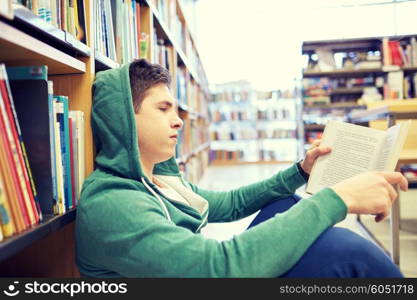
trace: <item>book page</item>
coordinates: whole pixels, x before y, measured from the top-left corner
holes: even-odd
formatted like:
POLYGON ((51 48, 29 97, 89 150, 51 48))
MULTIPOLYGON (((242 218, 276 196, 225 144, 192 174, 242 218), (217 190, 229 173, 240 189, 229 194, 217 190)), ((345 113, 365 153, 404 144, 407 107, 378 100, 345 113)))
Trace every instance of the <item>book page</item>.
POLYGON ((332 148, 332 152, 327 155, 319 157, 316 161, 311 172, 306 192, 312 194, 322 189, 333 185, 341 181, 363 172, 373 169, 374 166, 380 152, 380 148, 385 141, 386 134, 384 131, 361 126, 337 121, 329 121, 326 126, 322 139, 321 146, 328 146, 332 148))
POLYGON ((387 133, 384 145, 381 149, 379 156, 378 162, 375 167, 375 170, 382 171, 394 171, 399 158, 399 156, 405 142, 411 122, 410 119, 409 121, 401 123, 391 127, 387 131, 387 133))
POLYGON ((382 171, 386 170, 387 165, 390 154, 393 150, 396 141, 400 131, 400 124, 393 126, 388 129, 384 144, 384 147, 381 148, 381 151, 379 155, 379 159, 378 159, 374 168, 374 170, 378 171, 382 171))

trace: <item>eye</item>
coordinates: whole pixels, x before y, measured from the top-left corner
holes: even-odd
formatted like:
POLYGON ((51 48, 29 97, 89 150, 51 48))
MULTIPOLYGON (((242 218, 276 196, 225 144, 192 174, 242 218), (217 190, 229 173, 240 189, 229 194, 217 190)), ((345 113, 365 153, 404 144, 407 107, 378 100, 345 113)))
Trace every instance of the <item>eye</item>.
POLYGON ((166 107, 161 107, 158 109, 164 112, 168 110, 168 108, 166 107))

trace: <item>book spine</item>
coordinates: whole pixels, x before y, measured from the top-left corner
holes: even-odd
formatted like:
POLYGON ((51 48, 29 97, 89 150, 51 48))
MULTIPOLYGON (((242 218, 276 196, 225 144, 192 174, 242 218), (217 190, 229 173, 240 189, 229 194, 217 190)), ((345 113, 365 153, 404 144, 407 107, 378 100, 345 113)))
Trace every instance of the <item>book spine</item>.
POLYGON ((15 227, 12 218, 9 204, 8 202, 9 200, 7 196, 5 188, 5 184, 1 172, 0 174, 0 220, 2 233, 5 238, 9 237, 13 235, 15 231, 15 227))
POLYGON ((68 101, 67 97, 63 96, 59 96, 55 98, 62 104, 62 113, 58 114, 58 119, 60 123, 61 141, 61 148, 63 169, 64 183, 65 196, 66 202, 65 200, 66 210, 73 206, 72 205, 72 197, 71 178, 70 155, 70 141, 69 134, 68 111, 68 101))
POLYGON ((70 116, 69 119, 69 137, 70 163, 70 172, 71 186, 72 198, 72 202, 70 207, 71 209, 75 207, 75 194, 76 196, 75 189, 75 177, 74 170, 75 172, 74 159, 74 153, 73 142, 74 144, 73 133, 74 129, 73 128, 73 120, 70 116))
POLYGON ((84 112, 82 111, 78 111, 77 114, 77 122, 78 144, 77 142, 78 150, 78 189, 79 187, 78 193, 78 197, 80 197, 81 192, 83 183, 85 178, 85 143, 84 145, 85 137, 85 127, 84 112))
MULTIPOLYGON (((3 66, 2 74, 3 72, 5 86, 4 86, 6 97, 6 101, 5 101, 7 113, 9 117, 9 119, 15 122, 11 122, 14 139, 16 140, 16 146, 22 171, 24 178, 24 183, 30 199, 30 206, 35 216, 35 223, 38 223, 43 220, 42 213, 39 202, 37 196, 35 185, 33 181, 32 175, 28 158, 27 157, 26 150, 21 131, 18 117, 17 116, 16 110, 12 96, 12 93, 10 88, 6 70, 5 70, 3 66)), ((36 68, 37 71, 41 70, 41 73, 47 76, 47 71, 46 67, 44 68, 36 68)))
POLYGON ((32 212, 29 196, 24 179, 22 168, 18 155, 17 146, 17 141, 14 139, 11 127, 12 127, 11 123, 13 120, 9 119, 6 111, 4 95, 6 96, 3 91, 4 81, 5 80, 1 80, 2 91, 2 95, 0 103, 0 113, 2 117, 2 125, 4 129, 5 137, 4 141, 8 155, 12 173, 11 175, 15 182, 16 189, 18 193, 19 201, 23 214, 26 226, 30 226, 36 223, 33 211, 32 212))
MULTIPOLYGON (((16 217, 20 216, 19 219, 18 228, 19 232, 24 230, 29 227, 30 222, 28 216, 24 202, 22 193, 20 189, 15 167, 13 163, 13 157, 8 139, 5 125, 5 121, 2 113, 0 111, 0 140, 2 145, 1 150, 4 151, 3 155, 3 165, 4 163, 3 177, 7 176, 10 180, 8 184, 11 190, 10 193, 14 193, 16 201, 15 212, 16 217)), ((1 103, 4 100, 0 99, 1 103)))
POLYGON ((65 211, 65 195, 64 188, 63 169, 61 151, 60 125, 60 123, 58 120, 55 124, 55 146, 55 150, 57 161, 57 175, 58 195, 57 207, 55 208, 56 214, 62 215, 65 211))
POLYGON ((48 100, 49 122, 50 142, 51 156, 50 154, 51 160, 51 172, 52 176, 53 198, 53 210, 55 215, 57 212, 58 193, 57 180, 56 162, 55 143, 55 138, 54 125, 56 121, 54 108, 53 89, 53 82, 48 80, 48 100))
POLYGON ((10 87, 7 86, 8 80, 6 71, 3 64, 1 71, 2 74, 0 79, 1 89, 4 96, 4 108, 8 118, 11 131, 9 139, 12 141, 11 146, 15 151, 14 155, 16 160, 16 166, 21 186, 25 199, 25 203, 27 207, 30 219, 32 225, 39 223, 40 218, 38 209, 35 202, 34 195, 29 178, 27 166, 25 162, 21 145, 23 141, 20 131, 18 120, 14 107, 10 87))

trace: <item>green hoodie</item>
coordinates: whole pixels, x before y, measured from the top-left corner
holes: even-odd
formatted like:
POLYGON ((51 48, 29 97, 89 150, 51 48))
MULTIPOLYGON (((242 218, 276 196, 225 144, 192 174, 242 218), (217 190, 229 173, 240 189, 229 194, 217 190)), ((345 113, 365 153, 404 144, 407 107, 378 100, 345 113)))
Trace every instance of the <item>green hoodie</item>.
POLYGON ((129 79, 129 64, 122 67, 98 73, 94 85, 94 97, 92 113, 92 127, 96 150, 96 169, 85 181, 77 210, 76 225, 76 261, 82 276, 97 277, 278 277, 290 269, 324 230, 345 218, 347 211, 346 204, 330 189, 325 189, 306 199, 302 199, 290 209, 226 241, 218 241, 204 237, 199 231, 208 222, 224 222, 236 220, 252 214, 270 202, 291 196, 305 181, 295 165, 274 175, 270 178, 241 188, 223 192, 204 190, 186 181, 180 174, 175 158, 155 165, 154 176, 160 176, 189 201, 191 205, 169 199, 146 177, 139 162, 139 151, 129 79))

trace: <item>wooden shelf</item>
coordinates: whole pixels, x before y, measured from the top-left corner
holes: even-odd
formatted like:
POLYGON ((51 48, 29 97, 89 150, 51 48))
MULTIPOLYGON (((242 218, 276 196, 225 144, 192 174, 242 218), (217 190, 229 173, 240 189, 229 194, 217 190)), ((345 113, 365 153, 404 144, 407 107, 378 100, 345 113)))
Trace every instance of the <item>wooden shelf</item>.
POLYGON ((190 153, 188 154, 183 155, 181 158, 178 158, 176 159, 177 163, 187 163, 191 157, 198 155, 200 152, 205 150, 210 147, 210 142, 206 142, 198 147, 190 153))
POLYGON ((16 254, 25 248, 29 246, 35 242, 49 235, 54 232, 58 231, 66 225, 74 221, 76 214, 76 209, 72 209, 63 215, 46 217, 46 219, 43 223, 39 224, 34 227, 29 229, 24 232, 12 237, 6 239, 0 243, 0 262, 16 254))
POLYGON ((119 63, 118 63, 107 57, 98 52, 96 53, 95 54, 95 70, 96 72, 105 70, 110 69, 116 68, 120 66, 119 63))
MULTIPOLYGON (((304 41, 302 47, 302 54, 310 54, 314 52, 319 47, 331 45, 334 52, 359 51, 369 51, 369 49, 379 50, 382 43, 383 36, 378 37, 366 37, 362 38, 342 39, 316 40, 308 41, 304 41)), ((400 36, 392 36, 387 38, 394 38, 397 40, 402 40, 413 36, 415 35, 404 35, 400 36)))
POLYGON ((0 44, 1 52, 0 57, 2 61, 9 65, 47 65, 49 75, 60 74, 85 73, 86 69, 85 63, 45 43, 38 40, 15 28, 1 21, 0 22, 0 44))
POLYGON ((319 77, 345 77, 357 75, 366 75, 371 73, 374 74, 384 74, 391 71, 401 70, 405 72, 413 72, 417 71, 417 66, 406 67, 392 66, 389 66, 380 68, 358 69, 341 69, 330 71, 304 71, 302 76, 306 78, 319 77))
POLYGON ((335 109, 362 109, 360 108, 366 109, 366 105, 360 105, 355 102, 343 102, 339 103, 334 103, 326 105, 316 105, 304 106, 302 110, 307 111, 319 109, 326 109, 330 110, 335 109))
POLYGON ((52 42, 63 47, 72 52, 82 56, 90 56, 92 50, 86 45, 78 40, 72 35, 48 23, 21 4, 13 4, 14 18, 10 24, 15 27, 18 28, 32 36, 37 37, 41 40, 47 40, 47 43, 52 42))
POLYGON ((305 130, 314 131, 319 131, 324 130, 325 125, 315 124, 308 124, 304 125, 304 127, 305 130))
POLYGON ((245 165, 256 164, 260 165, 279 164, 292 164, 295 162, 293 161, 281 161, 277 160, 267 161, 246 161, 226 160, 219 160, 215 159, 209 164, 212 166, 222 166, 241 165, 245 165))
POLYGON ((370 73, 377 74, 384 74, 385 72, 382 68, 378 68, 374 69, 368 68, 370 69, 360 69, 356 70, 352 69, 342 69, 330 71, 304 71, 303 73, 303 77, 307 78, 316 77, 346 77, 354 75, 365 75, 370 73))

